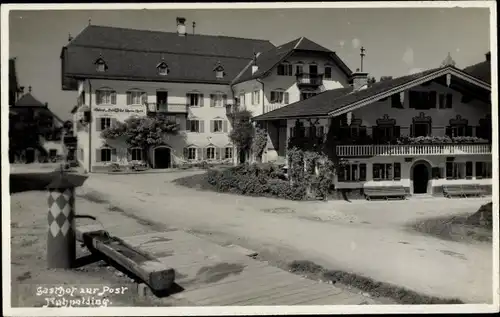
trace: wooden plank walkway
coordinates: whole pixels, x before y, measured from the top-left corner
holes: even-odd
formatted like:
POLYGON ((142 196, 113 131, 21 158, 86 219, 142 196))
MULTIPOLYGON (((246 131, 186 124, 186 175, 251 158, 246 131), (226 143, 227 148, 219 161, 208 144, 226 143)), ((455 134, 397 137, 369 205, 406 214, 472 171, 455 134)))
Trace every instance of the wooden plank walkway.
POLYGON ((177 272, 175 282, 182 287, 183 291, 171 297, 186 300, 195 306, 258 305, 334 305, 378 304, 374 300, 355 293, 349 292, 329 284, 313 281, 269 265, 246 256, 242 253, 231 248, 223 247, 182 231, 156 232, 121 238, 128 243, 152 254, 165 262, 177 272))

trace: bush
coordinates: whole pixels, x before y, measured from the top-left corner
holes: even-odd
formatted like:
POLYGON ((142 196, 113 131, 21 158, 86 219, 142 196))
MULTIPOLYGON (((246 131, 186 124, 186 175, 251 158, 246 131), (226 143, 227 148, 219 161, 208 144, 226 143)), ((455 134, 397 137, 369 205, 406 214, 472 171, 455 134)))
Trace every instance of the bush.
POLYGON ((473 214, 467 218, 467 224, 471 225, 480 226, 485 226, 491 228, 493 223, 492 202, 491 202, 481 206, 478 211, 473 214))
POLYGON ((244 195, 255 196, 269 196, 295 200, 303 200, 306 196, 306 187, 302 184, 290 185, 288 181, 284 180, 284 174, 278 167, 271 164, 243 164, 223 171, 213 170, 209 170, 207 174, 207 182, 220 192, 226 192, 244 195))

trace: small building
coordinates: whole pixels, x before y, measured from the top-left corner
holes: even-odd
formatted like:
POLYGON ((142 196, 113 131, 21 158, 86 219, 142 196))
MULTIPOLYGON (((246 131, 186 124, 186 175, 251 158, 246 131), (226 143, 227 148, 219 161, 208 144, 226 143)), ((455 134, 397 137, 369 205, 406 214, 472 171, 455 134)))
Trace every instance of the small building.
POLYGON ((65 155, 65 148, 63 144, 64 122, 48 108, 48 103, 44 104, 34 97, 29 86, 29 92, 23 94, 23 87, 21 87, 21 95, 15 105, 10 107, 9 116, 9 159, 11 163, 28 163, 54 161, 62 159, 65 155))
POLYGON ((325 91, 312 97, 257 116, 254 120, 267 129, 270 138, 265 159, 269 161, 286 157, 286 142, 297 136, 318 136, 335 138, 333 156, 346 162, 345 167, 339 168, 335 180, 335 188, 362 195, 365 187, 403 186, 409 194, 442 195, 443 185, 455 185, 476 184, 491 192, 492 180, 492 151, 491 90, 489 74, 483 72, 488 68, 481 65, 480 75, 469 72, 479 71, 477 67, 462 70, 446 63, 441 67, 398 78, 389 78, 368 86, 368 73, 359 70, 351 75, 352 85, 325 91))

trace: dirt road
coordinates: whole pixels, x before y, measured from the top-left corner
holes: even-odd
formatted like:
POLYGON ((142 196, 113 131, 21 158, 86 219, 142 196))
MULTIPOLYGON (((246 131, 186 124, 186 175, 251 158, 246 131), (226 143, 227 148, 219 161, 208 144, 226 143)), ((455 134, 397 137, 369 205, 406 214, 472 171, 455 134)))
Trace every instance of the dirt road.
POLYGON ((488 199, 447 200, 443 199, 413 200, 394 202, 295 202, 264 198, 255 198, 198 191, 177 186, 171 183, 173 179, 193 174, 193 171, 163 174, 112 175, 100 174, 92 175, 78 191, 81 194, 98 192, 102 198, 132 214, 156 222, 191 230, 231 241, 251 249, 276 255, 286 261, 308 259, 330 269, 338 269, 357 273, 377 280, 399 285, 424 294, 442 297, 457 297, 468 303, 492 303, 492 249, 490 243, 467 244, 442 240, 405 230, 405 224, 416 219, 437 215, 473 212, 488 199))

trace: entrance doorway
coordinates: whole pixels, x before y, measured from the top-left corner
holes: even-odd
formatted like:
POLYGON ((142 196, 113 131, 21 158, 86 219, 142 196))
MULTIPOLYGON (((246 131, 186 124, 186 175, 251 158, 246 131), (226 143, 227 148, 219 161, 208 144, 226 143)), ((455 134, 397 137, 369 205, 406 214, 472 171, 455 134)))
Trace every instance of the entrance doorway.
POLYGON ((171 167, 171 153, 170 148, 164 147, 159 147, 154 150, 154 168, 160 169, 169 168, 171 167))
POLYGON ((28 163, 33 163, 35 160, 35 150, 33 148, 29 148, 25 150, 25 162, 28 163))
POLYGON ((429 170, 425 163, 418 163, 414 166, 413 171, 413 193, 416 194, 423 194, 427 193, 427 190, 429 178, 429 170))

